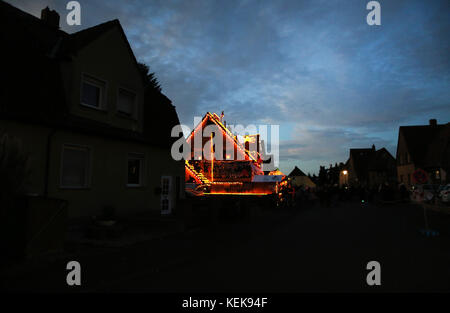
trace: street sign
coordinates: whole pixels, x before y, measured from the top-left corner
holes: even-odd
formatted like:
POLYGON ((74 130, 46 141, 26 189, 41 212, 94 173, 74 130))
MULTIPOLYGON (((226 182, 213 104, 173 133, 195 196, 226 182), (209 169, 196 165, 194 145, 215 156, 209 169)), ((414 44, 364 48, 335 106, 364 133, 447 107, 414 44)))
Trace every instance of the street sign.
POLYGON ((412 176, 415 183, 420 184, 425 184, 428 180, 428 174, 422 169, 419 168, 415 170, 412 176))

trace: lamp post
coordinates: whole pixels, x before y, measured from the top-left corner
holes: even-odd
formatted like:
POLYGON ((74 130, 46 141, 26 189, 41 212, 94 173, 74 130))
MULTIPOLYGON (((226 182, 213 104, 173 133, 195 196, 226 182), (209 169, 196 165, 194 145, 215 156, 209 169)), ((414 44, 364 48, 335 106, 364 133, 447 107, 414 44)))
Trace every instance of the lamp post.
POLYGON ((348 172, 347 170, 343 170, 342 173, 344 175, 344 179, 342 180, 344 180, 344 184, 347 185, 348 185, 348 172))

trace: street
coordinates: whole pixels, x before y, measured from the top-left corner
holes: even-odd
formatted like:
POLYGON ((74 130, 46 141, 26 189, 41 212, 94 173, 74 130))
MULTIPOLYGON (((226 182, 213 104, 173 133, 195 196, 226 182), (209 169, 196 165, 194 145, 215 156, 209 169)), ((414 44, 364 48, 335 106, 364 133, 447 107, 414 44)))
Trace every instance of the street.
POLYGON ((81 265, 83 284, 79 287, 67 287, 65 265, 69 260, 60 260, 42 269, 3 279, 4 289, 34 291, 153 292, 361 292, 450 291, 450 248, 449 216, 428 212, 429 227, 438 230, 440 235, 428 238, 419 231, 424 228, 424 216, 420 207, 410 204, 386 205, 365 204, 351 202, 328 208, 316 206, 296 210, 264 211, 250 220, 228 221, 212 227, 199 229, 175 236, 122 248, 97 248, 93 253, 74 257, 81 265), (366 268, 367 262, 375 260, 381 264, 381 286, 367 286, 366 277, 369 272, 366 268))

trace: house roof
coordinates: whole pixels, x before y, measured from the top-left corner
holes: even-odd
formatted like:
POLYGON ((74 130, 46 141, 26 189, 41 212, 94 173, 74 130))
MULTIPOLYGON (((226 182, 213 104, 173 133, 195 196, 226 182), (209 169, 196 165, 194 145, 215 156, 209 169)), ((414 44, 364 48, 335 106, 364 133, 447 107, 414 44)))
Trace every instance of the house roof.
POLYGON ((288 176, 288 177, 301 176, 305 176, 307 175, 296 166, 294 168, 288 176))
POLYGON ((401 126, 399 132, 404 138, 407 148, 407 150, 410 155, 412 161, 416 166, 423 167, 440 167, 445 160, 444 155, 450 144, 449 141, 450 135, 450 123, 445 124, 428 125, 412 126, 401 126))
POLYGON ((23 53, 33 57, 37 55, 44 55, 49 54, 57 42, 59 38, 69 36, 67 33, 61 30, 50 26, 40 19, 17 8, 3 1, 0 1, 0 14, 3 30, 0 35, 4 43, 9 43, 2 45, 2 51, 7 52, 11 51, 23 53))
POLYGON ((369 170, 378 171, 382 171, 395 168, 396 164, 395 162, 395 158, 391 155, 387 149, 383 148, 373 152, 370 158, 368 168, 369 170))
POLYGON ((68 36, 65 46, 64 52, 69 53, 77 51, 83 48, 98 38, 106 32, 116 27, 120 27, 121 29, 120 23, 117 19, 113 19, 115 20, 108 21, 72 34, 68 36))
POLYGON ((395 158, 391 155, 387 149, 383 148, 376 150, 374 145, 372 148, 356 149, 350 149, 350 157, 344 166, 348 170, 350 158, 352 160, 354 169, 356 171, 356 175, 361 179, 367 178, 369 171, 391 171, 395 170, 395 158))
POLYGON ((224 135, 232 141, 237 149, 237 151, 243 153, 246 159, 250 160, 257 161, 242 145, 229 129, 221 122, 219 117, 216 113, 207 112, 201 121, 192 131, 186 140, 189 144, 192 139, 192 135, 193 136, 199 127, 205 126, 206 121, 210 121, 219 127, 223 131, 224 135))
POLYGON ((365 149, 350 149, 350 158, 352 159, 354 168, 358 177, 362 178, 363 177, 367 177, 368 173, 368 169, 371 158, 371 154, 374 152, 373 149, 367 149, 363 148, 365 149))
POLYGON ((1 95, 0 108, 1 115, 28 116, 33 117, 37 120, 48 120, 66 111, 60 75, 59 64, 51 56, 52 52, 62 38, 68 36, 66 32, 50 27, 41 20, 14 7, 0 0, 0 17, 4 31, 0 32, 0 39, 3 44, 2 49, 3 55, 0 59, 0 66, 2 70, 2 82, 3 91, 1 95))
POLYGON ((125 33, 118 19, 113 19, 115 20, 108 21, 66 36, 64 38, 60 48, 59 55, 61 57, 68 55, 73 54, 82 49, 100 37, 107 32, 115 28, 117 28, 128 49, 129 53, 137 67, 138 63, 133 51, 128 41, 125 33))
POLYGON ((440 167, 449 169, 450 165, 450 123, 446 123, 441 129, 436 136, 432 141, 430 145, 430 149, 427 151, 425 167, 440 167))

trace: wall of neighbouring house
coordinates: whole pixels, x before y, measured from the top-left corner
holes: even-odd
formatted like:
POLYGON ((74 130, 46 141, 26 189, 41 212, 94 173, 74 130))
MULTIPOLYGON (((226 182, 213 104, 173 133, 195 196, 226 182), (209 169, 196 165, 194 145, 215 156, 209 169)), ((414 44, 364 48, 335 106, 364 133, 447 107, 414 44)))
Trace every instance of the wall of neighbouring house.
POLYGON ((293 186, 298 187, 304 186, 307 187, 314 188, 317 186, 311 180, 308 176, 293 176, 295 177, 290 177, 291 182, 293 186))
POLYGON ((414 164, 412 163, 410 158, 407 157, 408 153, 406 143, 403 135, 400 131, 399 133, 396 156, 397 166, 397 178, 399 183, 403 183, 409 187, 413 184, 412 175, 416 169, 414 164))
POLYGON ((347 177, 348 175, 347 181, 349 186, 356 186, 360 184, 362 182, 358 181, 358 177, 357 177, 353 159, 350 155, 347 177))
MULTIPOLYGON (((172 190, 177 190, 175 177, 180 177, 179 181, 181 185, 178 190, 184 191, 184 163, 175 161, 171 158, 170 149, 164 149, 140 143, 121 141, 67 131, 56 131, 51 140, 48 196, 68 200, 69 204, 69 217, 76 217, 98 215, 105 206, 111 205, 116 208, 118 214, 124 214, 141 211, 153 210, 160 211, 160 195, 155 193, 155 188, 161 187, 161 176, 172 176, 172 190), (60 185, 62 148, 64 143, 90 147, 91 151, 90 187, 82 189, 64 189, 60 185), (128 153, 141 153, 145 154, 143 187, 127 187, 127 167, 128 153)), ((29 153, 31 173, 29 189, 30 193, 43 194, 45 183, 45 172, 47 139, 51 129, 46 127, 1 120, 0 130, 19 138, 22 142, 24 151, 29 153)), ((173 199, 175 202, 176 194, 173 199)))
POLYGON ((368 172, 369 178, 369 187, 371 188, 375 188, 379 186, 381 184, 385 184, 383 183, 388 182, 388 177, 386 172, 382 171, 370 171, 368 172))
POLYGON ((414 184, 412 176, 416 168, 415 168, 414 164, 407 164, 405 165, 398 165, 397 168, 398 181, 399 183, 403 183, 408 186, 410 186, 414 184))
POLYGON ((345 173, 342 171, 340 171, 339 176, 339 186, 341 187, 347 185, 349 185, 349 181, 348 183, 349 178, 348 178, 349 176, 348 171, 347 169, 347 174, 343 174, 345 173))

